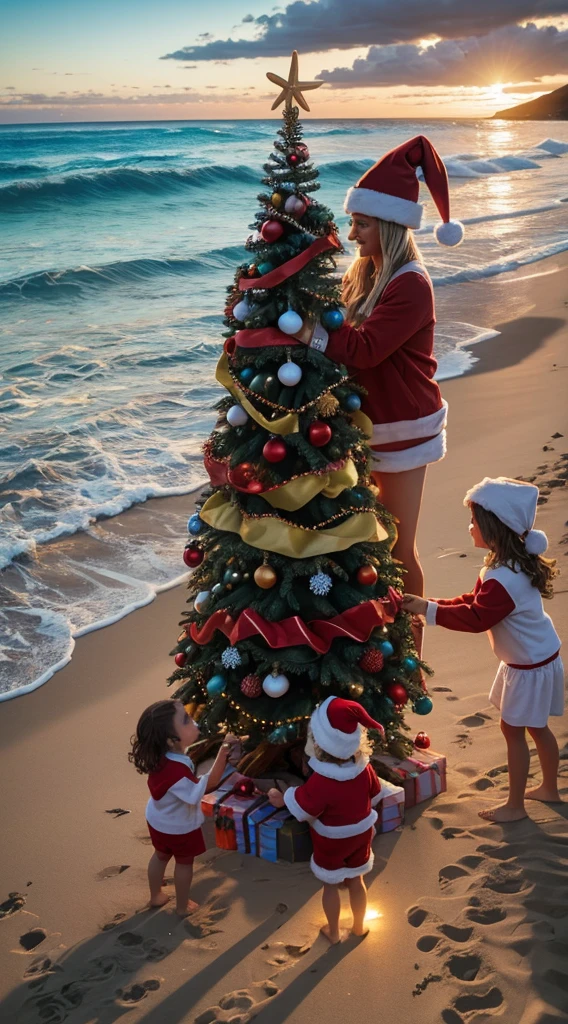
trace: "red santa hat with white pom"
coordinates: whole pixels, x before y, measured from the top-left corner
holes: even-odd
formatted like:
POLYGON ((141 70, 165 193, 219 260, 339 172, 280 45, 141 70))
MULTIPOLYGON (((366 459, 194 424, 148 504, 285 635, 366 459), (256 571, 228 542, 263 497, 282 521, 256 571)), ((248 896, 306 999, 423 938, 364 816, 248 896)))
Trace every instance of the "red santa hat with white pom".
POLYGON ((348 214, 357 213, 395 223, 414 229, 421 227, 423 207, 418 201, 419 193, 419 183, 416 172, 419 166, 422 170, 424 180, 431 194, 442 220, 433 230, 438 243, 448 246, 458 246, 464 238, 464 227, 460 222, 450 219, 449 189, 447 172, 443 161, 430 141, 425 136, 416 136, 390 151, 377 161, 347 193, 344 208, 348 214))
POLYGON ((363 734, 363 729, 375 729, 384 734, 383 726, 372 718, 359 703, 330 695, 313 713, 310 722, 314 742, 325 752, 340 759, 348 759, 358 751, 363 734))

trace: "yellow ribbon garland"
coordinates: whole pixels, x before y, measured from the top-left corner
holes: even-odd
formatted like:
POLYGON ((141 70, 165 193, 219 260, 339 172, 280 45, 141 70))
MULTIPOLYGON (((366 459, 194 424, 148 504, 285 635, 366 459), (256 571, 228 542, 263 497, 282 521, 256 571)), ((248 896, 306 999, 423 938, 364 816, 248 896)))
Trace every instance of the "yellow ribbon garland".
POLYGON ((275 420, 268 420, 259 412, 255 408, 236 384, 230 374, 228 368, 228 357, 224 352, 220 358, 216 370, 216 379, 240 404, 252 419, 270 433, 282 436, 297 432, 299 428, 299 422, 297 413, 289 413, 275 420))
POLYGON ((245 543, 260 550, 269 551, 290 557, 300 557, 305 558, 344 550, 357 543, 368 542, 380 542, 388 539, 388 533, 379 523, 373 513, 355 513, 339 525, 328 529, 312 530, 289 525, 276 518, 245 518, 237 507, 231 504, 221 492, 216 492, 206 502, 200 512, 201 518, 211 526, 222 531, 238 533, 245 543))
POLYGON ((319 475, 310 474, 287 482, 281 486, 267 492, 263 492, 262 496, 272 507, 289 511, 295 511, 308 503, 313 498, 320 493, 329 498, 336 498, 344 489, 356 487, 358 481, 357 470, 353 462, 350 458, 341 469, 335 470, 319 475))

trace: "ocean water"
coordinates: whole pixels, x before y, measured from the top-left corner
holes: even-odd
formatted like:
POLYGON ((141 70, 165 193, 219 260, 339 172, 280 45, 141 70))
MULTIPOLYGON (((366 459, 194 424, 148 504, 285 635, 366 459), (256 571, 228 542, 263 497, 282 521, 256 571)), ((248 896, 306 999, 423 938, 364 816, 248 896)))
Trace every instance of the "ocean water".
MULTIPOLYGON (((279 120, 0 126, 0 218, 2 237, 0 272, 0 700, 36 687, 69 659, 75 637, 153 599, 156 593, 179 579, 185 531, 185 516, 156 504, 127 532, 112 517, 153 497, 188 494, 204 480, 199 445, 212 427, 211 406, 219 393, 212 374, 219 354, 225 289, 244 254, 243 243, 254 214, 262 169, 279 120)), ((466 242, 454 251, 437 246, 430 233, 437 214, 424 188, 427 224, 417 235, 442 308, 436 339, 440 380, 466 371, 473 358, 464 345, 492 336, 491 325, 453 320, 443 302, 445 286, 493 277, 568 249, 568 125, 479 121, 336 121, 306 121, 305 140, 320 171, 321 197, 334 211, 344 241, 348 230, 342 204, 345 192, 382 153, 411 136, 425 131, 447 161, 453 214, 467 224, 466 242)))

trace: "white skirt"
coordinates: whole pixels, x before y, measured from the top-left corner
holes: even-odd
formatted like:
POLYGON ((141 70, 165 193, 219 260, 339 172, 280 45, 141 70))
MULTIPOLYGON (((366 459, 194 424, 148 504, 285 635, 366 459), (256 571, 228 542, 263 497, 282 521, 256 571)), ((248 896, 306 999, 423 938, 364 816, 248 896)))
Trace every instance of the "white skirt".
POLYGON ((489 695, 489 701, 500 710, 502 720, 511 726, 545 728, 549 716, 561 716, 564 712, 565 691, 563 662, 559 655, 555 660, 539 668, 515 669, 501 661, 489 695))

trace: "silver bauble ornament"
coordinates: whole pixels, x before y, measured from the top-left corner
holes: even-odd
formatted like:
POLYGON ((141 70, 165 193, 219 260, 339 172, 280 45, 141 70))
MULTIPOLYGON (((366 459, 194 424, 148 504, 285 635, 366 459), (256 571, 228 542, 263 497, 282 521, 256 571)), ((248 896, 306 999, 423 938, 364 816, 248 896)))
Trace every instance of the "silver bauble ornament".
POLYGON ((272 672, 264 679, 262 686, 265 693, 272 698, 278 698, 285 694, 288 690, 290 685, 288 678, 285 675, 272 672))
POLYGON ((298 384, 302 377, 302 369, 295 363, 291 361, 288 361, 279 368, 277 375, 280 382, 286 386, 294 386, 298 384))
POLYGON ((237 404, 229 408, 226 414, 227 422, 233 427, 242 426, 247 423, 249 417, 243 407, 237 404))
POLYGON ((303 319, 294 311, 290 309, 279 317, 278 322, 278 328, 284 333, 292 335, 299 332, 303 325, 303 319))

